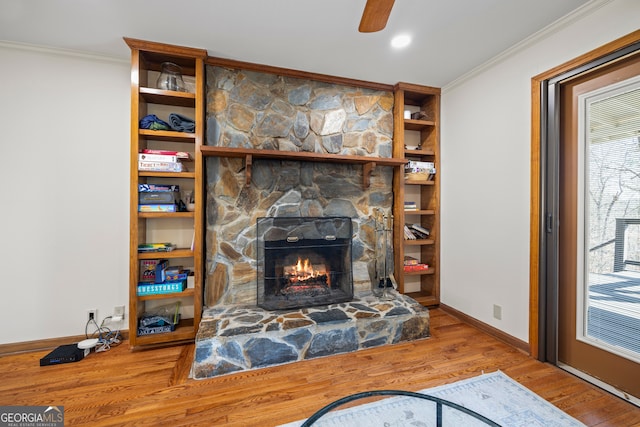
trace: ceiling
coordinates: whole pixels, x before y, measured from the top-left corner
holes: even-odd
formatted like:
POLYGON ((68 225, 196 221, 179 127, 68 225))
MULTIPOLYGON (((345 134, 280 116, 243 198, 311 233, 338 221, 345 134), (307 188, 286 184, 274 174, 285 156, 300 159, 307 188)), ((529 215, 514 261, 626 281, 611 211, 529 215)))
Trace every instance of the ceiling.
POLYGON ((366 0, 45 0, 0 0, 0 40, 90 53, 129 60, 129 52, 122 36, 205 49, 213 56, 343 77, 392 84, 400 81, 443 87, 507 49, 584 5, 597 0, 396 0, 386 28, 378 33, 358 33, 358 26, 366 0), (409 47, 399 51, 390 48, 390 39, 398 33, 409 33, 414 40, 409 47))

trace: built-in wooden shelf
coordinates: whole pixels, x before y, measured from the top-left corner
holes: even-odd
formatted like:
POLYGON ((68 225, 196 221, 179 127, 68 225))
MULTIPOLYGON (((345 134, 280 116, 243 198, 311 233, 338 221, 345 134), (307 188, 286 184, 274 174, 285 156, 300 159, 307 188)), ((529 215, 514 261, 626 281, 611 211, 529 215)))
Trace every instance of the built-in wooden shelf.
POLYGON ((431 180, 405 180, 404 183, 410 185, 435 185, 435 181, 431 180))
POLYGON ((139 91, 141 98, 150 103, 188 107, 195 108, 196 98, 194 93, 174 91, 147 87, 140 87, 139 91))
POLYGON ((432 150, 411 150, 405 149, 405 156, 414 157, 434 156, 436 151, 432 150))
POLYGON ((313 162, 336 163, 355 164, 362 165, 363 169, 363 184, 364 188, 368 188, 370 183, 370 175, 374 168, 379 165, 381 166, 402 167, 407 163, 407 160, 402 158, 391 158, 371 157, 352 155, 345 155, 303 152, 281 151, 228 147, 206 146, 201 146, 200 150, 203 156, 214 157, 224 157, 245 158, 245 164, 246 186, 249 186, 251 181, 251 166, 254 159, 263 159, 313 162))
POLYGON ((425 306, 431 306, 439 304, 439 297, 426 292, 421 291, 417 292, 409 292, 404 294, 414 299, 422 305, 425 306))
MULTIPOLYGON (((184 319, 179 322, 174 332, 170 332, 157 334, 143 335, 137 336, 136 340, 139 345, 158 345, 164 343, 170 342, 174 343, 187 340, 191 341, 195 338, 194 325, 194 319, 184 319)), ((178 296, 181 294, 175 294, 178 296)))
POLYGON ((155 300, 162 299, 177 298, 181 298, 194 295, 194 288, 187 288, 181 292, 167 293, 163 294, 143 295, 138 296, 140 300, 155 300))
POLYGON ((435 274, 435 270, 434 268, 430 268, 426 270, 416 271, 404 271, 404 274, 407 276, 413 276, 430 275, 435 274))
POLYGON ((435 242, 434 240, 430 239, 414 239, 416 240, 409 239, 405 239, 405 245, 415 246, 430 245, 434 244, 435 242))
POLYGON ((153 177, 172 178, 176 178, 195 179, 195 172, 166 172, 144 171, 138 171, 138 175, 141 177, 153 177))
POLYGON ((190 133, 166 130, 161 130, 139 129, 138 133, 140 138, 147 139, 151 139, 161 141, 166 141, 182 143, 189 143, 194 144, 196 136, 194 133, 190 133))
POLYGON ((418 131, 431 127, 435 126, 435 122, 431 121, 423 120, 405 119, 404 122, 404 126, 406 130, 418 131))
POLYGON ((435 210, 431 209, 423 209, 419 210, 404 210, 405 216, 410 215, 434 215, 436 214, 435 210))
POLYGON ((194 218, 195 214, 194 212, 139 212, 138 217, 141 218, 194 218))
POLYGON ((183 248, 182 249, 178 248, 171 251, 163 252, 165 251, 153 252, 142 252, 137 254, 139 259, 151 259, 174 258, 186 258, 193 257, 194 253, 191 249, 183 248))

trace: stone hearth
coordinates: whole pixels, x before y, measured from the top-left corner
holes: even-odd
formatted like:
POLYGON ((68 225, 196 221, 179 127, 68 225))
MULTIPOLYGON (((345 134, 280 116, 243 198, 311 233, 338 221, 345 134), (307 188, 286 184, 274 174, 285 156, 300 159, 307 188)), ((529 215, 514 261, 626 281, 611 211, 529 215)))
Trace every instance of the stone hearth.
POLYGON ((205 310, 196 340, 196 348, 191 377, 201 379, 237 372, 310 359, 429 337, 429 311, 411 298, 392 291, 392 301, 383 301, 369 293, 360 294, 350 302, 285 311, 267 311, 255 306, 218 305, 205 310))

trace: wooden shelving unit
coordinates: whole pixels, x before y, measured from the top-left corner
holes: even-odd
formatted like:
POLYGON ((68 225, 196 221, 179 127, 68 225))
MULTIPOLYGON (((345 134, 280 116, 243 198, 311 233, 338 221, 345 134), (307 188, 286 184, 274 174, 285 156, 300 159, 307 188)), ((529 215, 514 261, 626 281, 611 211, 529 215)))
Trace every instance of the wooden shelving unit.
POLYGON ((435 179, 414 181, 405 179, 404 169, 400 168, 394 169, 394 253, 395 275, 401 293, 406 294, 426 306, 434 306, 440 303, 440 277, 439 273, 440 247, 440 150, 439 131, 440 109, 440 89, 436 88, 399 82, 394 88, 394 136, 393 157, 410 160, 434 162, 436 167, 435 179), (405 223, 417 223, 430 230, 429 239, 405 240, 403 229, 405 223), (414 272, 404 272, 404 257, 408 254, 417 258, 421 262, 429 265, 429 270, 414 272), (404 118, 405 109, 414 112, 423 111, 428 117, 424 119, 404 118), (404 202, 409 199, 416 202, 418 210, 404 211, 404 202), (418 149, 406 149, 404 145, 419 145, 418 149))
POLYGON ((204 220, 203 193, 203 164, 200 150, 204 136, 204 62, 207 56, 206 50, 183 47, 127 38, 124 39, 131 50, 131 141, 130 160, 131 164, 130 183, 130 271, 129 340, 131 348, 171 344, 193 340, 196 335, 202 313, 203 275, 203 224, 204 220), (167 259, 170 265, 183 265, 194 272, 194 286, 179 293, 137 296, 140 260, 167 259), (138 185, 145 183, 180 185, 181 190, 190 190, 195 198, 196 209, 192 212, 161 213, 157 212, 138 212, 138 185), (179 173, 138 171, 138 153, 145 148, 190 152, 194 161, 186 163, 188 171, 179 173), (137 332, 138 320, 141 315, 157 306, 180 300, 181 308, 181 320, 174 332, 139 336, 137 332), (177 112, 193 118, 196 124, 194 134, 165 130, 139 129, 139 120, 149 114, 156 114, 165 121, 167 111, 177 112), (155 88, 155 83, 163 62, 177 63, 182 68, 183 76, 193 86, 193 91, 180 92, 155 88), (174 239, 179 247, 170 252, 138 253, 138 244, 170 241, 174 239), (163 240, 155 240, 158 236, 163 236, 163 240))

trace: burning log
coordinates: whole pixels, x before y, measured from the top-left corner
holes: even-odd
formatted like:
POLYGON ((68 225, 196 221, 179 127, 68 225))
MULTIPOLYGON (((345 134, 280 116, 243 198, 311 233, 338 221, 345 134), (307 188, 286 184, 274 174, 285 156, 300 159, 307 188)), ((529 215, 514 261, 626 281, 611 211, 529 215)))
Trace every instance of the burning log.
POLYGON ((299 257, 297 263, 291 266, 284 266, 284 274, 281 280, 281 286, 279 290, 279 294, 289 297, 298 296, 311 296, 326 295, 330 293, 330 281, 324 263, 314 267, 308 259, 303 260, 299 257))

